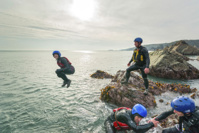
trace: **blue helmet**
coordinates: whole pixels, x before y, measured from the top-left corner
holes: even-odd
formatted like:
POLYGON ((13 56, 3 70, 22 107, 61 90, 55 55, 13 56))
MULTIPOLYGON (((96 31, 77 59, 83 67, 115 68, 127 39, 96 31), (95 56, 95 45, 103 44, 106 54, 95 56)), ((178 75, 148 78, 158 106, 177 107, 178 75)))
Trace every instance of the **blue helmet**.
POLYGON ((54 50, 56 51, 53 51, 52 55, 57 54, 58 54, 60 58, 61 56, 61 55, 60 51, 54 50))
POLYGON ((134 42, 138 42, 142 43, 143 42, 142 38, 138 37, 139 38, 135 38, 134 42))
POLYGON ((189 97, 183 96, 179 96, 181 97, 176 97, 176 98, 172 100, 171 105, 172 108, 177 111, 184 113, 190 113, 194 111, 195 109, 195 102, 191 99, 189 97))
POLYGON ((147 112, 146 108, 142 105, 141 104, 137 104, 133 106, 135 107, 132 108, 132 114, 137 114, 142 117, 143 117, 143 118, 147 116, 147 112))

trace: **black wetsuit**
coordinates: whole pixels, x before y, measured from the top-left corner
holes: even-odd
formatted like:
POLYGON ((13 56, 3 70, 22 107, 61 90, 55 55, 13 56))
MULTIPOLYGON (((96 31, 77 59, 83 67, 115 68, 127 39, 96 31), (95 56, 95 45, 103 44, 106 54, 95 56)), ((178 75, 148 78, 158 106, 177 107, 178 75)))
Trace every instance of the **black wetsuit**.
POLYGON ((149 68, 150 62, 149 54, 147 49, 145 47, 141 46, 139 48, 135 49, 133 54, 134 60, 132 57, 130 61, 129 60, 129 65, 133 60, 135 63, 135 64, 129 67, 126 71, 126 81, 128 82, 130 75, 130 73, 131 71, 140 69, 142 74, 142 78, 144 79, 144 84, 146 89, 148 89, 148 86, 149 82, 148 84, 147 74, 145 74, 144 70, 145 68, 149 68), (135 50, 136 51, 139 50, 139 54, 136 56, 135 50))
POLYGON ((58 64, 61 63, 65 66, 61 68, 56 70, 56 72, 57 76, 61 78, 65 81, 67 82, 69 80, 66 76, 65 74, 73 74, 75 71, 75 69, 69 62, 65 57, 62 57, 58 58, 57 62, 58 64))
MULTIPOLYGON (((163 133, 182 133, 180 132, 187 133, 199 133, 199 107, 196 107, 196 110, 189 116, 185 116, 179 117, 179 124, 176 125, 176 126, 164 129, 162 132, 163 133)), ((168 111, 167 111, 163 113, 157 117, 156 118, 157 121, 160 121, 164 119, 173 114, 174 114, 174 110, 170 110, 168 111)))
POLYGON ((113 122, 116 121, 115 118, 115 114, 116 116, 116 117, 117 121, 127 124, 134 132, 139 133, 143 133, 147 131, 151 128, 154 127, 154 124, 151 122, 147 124, 143 125, 136 125, 135 121, 134 123, 134 117, 137 115, 133 115, 131 111, 131 110, 122 109, 116 112, 116 114, 114 113, 112 113, 106 120, 104 124, 105 126, 106 133, 115 133, 116 131, 115 127, 113 126, 113 122))

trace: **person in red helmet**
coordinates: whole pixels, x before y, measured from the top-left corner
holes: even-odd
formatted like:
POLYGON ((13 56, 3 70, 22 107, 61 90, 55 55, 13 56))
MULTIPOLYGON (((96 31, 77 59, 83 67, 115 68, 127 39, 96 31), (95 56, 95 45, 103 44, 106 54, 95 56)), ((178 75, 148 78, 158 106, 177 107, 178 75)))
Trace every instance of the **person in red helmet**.
POLYGON ((53 54, 53 56, 57 61, 57 63, 60 68, 61 69, 57 69, 56 72, 57 76, 63 79, 63 82, 62 87, 64 87, 67 83, 67 88, 70 86, 71 82, 71 80, 67 78, 68 77, 64 74, 74 74, 75 70, 75 69, 72 65, 70 61, 65 57, 61 57, 61 55, 60 51, 53 51, 52 56, 53 54))
POLYGON ((134 43, 136 47, 136 49, 134 51, 133 55, 131 59, 127 65, 128 66, 130 66, 127 70, 126 71, 125 79, 120 82, 123 84, 127 84, 130 77, 130 72, 136 70, 138 70, 138 68, 141 72, 143 80, 144 80, 145 90, 144 94, 148 95, 148 90, 149 82, 148 84, 147 74, 149 73, 149 69, 150 61, 148 50, 145 47, 141 46, 142 42, 143 42, 142 38, 136 38, 134 41, 134 43), (130 65, 132 63, 130 62, 134 62, 136 63, 131 66, 130 65))
POLYGON ((176 114, 179 116, 179 124, 177 124, 173 127, 167 128, 162 131, 162 133, 199 133, 199 107, 197 106, 195 106, 195 102, 190 98, 185 96, 179 96, 181 97, 176 97, 176 98, 172 100, 171 105, 172 109, 168 111, 164 112, 155 118, 156 121, 160 121, 175 113, 176 114))
POLYGON ((113 110, 113 113, 105 120, 104 124, 106 133, 114 133, 117 131, 121 131, 131 130, 137 133, 142 133, 147 131, 151 128, 156 127, 159 122, 154 120, 153 118, 150 122, 150 123, 143 125, 139 125, 139 123, 143 118, 147 116, 147 111, 145 107, 144 106, 140 104, 136 104, 132 109, 124 107, 121 107, 113 110))

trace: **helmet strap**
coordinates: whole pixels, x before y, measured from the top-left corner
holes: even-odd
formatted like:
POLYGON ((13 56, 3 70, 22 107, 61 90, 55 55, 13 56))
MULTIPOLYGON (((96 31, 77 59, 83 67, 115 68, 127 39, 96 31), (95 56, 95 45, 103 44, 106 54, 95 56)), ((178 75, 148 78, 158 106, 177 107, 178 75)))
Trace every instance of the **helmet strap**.
POLYGON ((188 117, 191 116, 191 113, 184 113, 184 116, 188 117))

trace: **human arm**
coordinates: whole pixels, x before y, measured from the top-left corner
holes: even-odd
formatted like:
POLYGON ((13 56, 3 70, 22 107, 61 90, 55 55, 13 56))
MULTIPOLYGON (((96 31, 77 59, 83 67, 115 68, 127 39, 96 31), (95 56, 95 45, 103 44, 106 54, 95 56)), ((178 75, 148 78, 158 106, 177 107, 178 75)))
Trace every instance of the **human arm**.
POLYGON ((174 114, 173 109, 162 113, 158 116, 155 118, 155 120, 160 121, 164 119, 173 114, 174 114))
POLYGON ((131 66, 130 65, 133 60, 131 59, 127 65, 127 66, 131 66))
POLYGON ((143 52, 146 62, 146 68, 149 68, 150 62, 149 54, 147 49, 145 48, 143 48, 143 52))
POLYGON ((136 125, 135 121, 134 123, 130 118, 127 122, 127 124, 131 129, 137 133, 142 133, 147 131, 151 128, 155 126, 153 122, 147 123, 149 124, 141 125, 136 125))
POLYGON ((63 71, 64 71, 70 68, 70 67, 69 63, 66 58, 61 58, 62 65, 63 63, 65 67, 60 69, 63 71))

